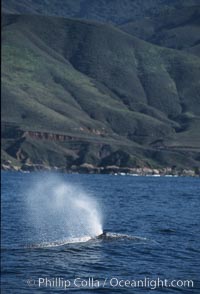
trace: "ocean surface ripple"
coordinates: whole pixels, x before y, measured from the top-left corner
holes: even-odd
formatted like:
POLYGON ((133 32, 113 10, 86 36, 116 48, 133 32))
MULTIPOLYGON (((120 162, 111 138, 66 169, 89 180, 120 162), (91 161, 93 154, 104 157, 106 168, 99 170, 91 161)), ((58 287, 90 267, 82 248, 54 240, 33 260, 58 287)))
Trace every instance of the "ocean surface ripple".
MULTIPOLYGON (((68 210, 64 195, 62 199, 62 222, 54 221, 55 214, 50 215, 49 203, 45 204, 45 198, 49 202, 54 201, 45 195, 48 188, 41 188, 42 202, 36 197, 31 198, 27 193, 38 174, 24 174, 8 172, 2 172, 2 179, 2 289, 3 293, 55 293, 59 292, 98 293, 200 293, 199 275, 200 269, 200 251, 199 247, 200 233, 199 229, 200 221, 200 180, 193 178, 138 177, 102 175, 60 175, 61 181, 67 183, 73 196, 70 201, 80 199, 84 190, 84 205, 92 199, 92 209, 99 214, 97 219, 93 218, 94 222, 90 222, 92 215, 87 210, 78 218, 79 214, 76 210, 76 216, 82 223, 82 229, 77 233, 78 224, 70 219, 74 229, 69 233, 68 210), (194 280, 194 288, 158 288, 154 291, 149 288, 112 287, 108 284, 103 285, 103 282, 113 279, 136 280, 143 279, 194 280), (76 278, 86 280, 86 286, 77 287, 73 284, 66 291, 62 287, 61 278, 72 283, 76 278), (58 287, 38 287, 37 282, 39 278, 50 278, 58 287), (93 279, 100 281, 99 288, 92 284, 93 279), (40 202, 41 207, 37 216, 35 209, 40 202), (106 237, 97 238, 104 230, 106 237), (38 230, 38 222, 45 221, 38 230), (83 225, 86 217, 87 227, 83 225), (34 210, 28 210, 33 205, 34 210), (47 224, 49 216, 51 221, 47 224), (47 212, 44 211, 47 204, 47 212), (66 222, 63 220, 66 214, 66 222)), ((47 174, 39 173, 39 177, 44 179, 47 174)), ((72 205, 70 209, 72 213, 72 205)))

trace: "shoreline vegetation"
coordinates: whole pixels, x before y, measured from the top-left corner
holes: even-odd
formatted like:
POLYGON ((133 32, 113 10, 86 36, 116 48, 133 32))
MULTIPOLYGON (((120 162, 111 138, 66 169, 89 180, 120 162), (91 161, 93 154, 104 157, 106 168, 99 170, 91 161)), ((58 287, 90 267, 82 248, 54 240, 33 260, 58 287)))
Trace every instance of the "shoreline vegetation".
POLYGON ((41 164, 25 164, 20 166, 18 165, 13 165, 9 160, 6 162, 1 164, 1 171, 12 171, 21 172, 28 173, 26 172, 45 171, 50 171, 63 173, 76 174, 105 174, 118 175, 125 176, 123 175, 138 176, 153 176, 157 177, 162 176, 175 177, 179 176, 200 177, 200 168, 196 167, 192 168, 188 168, 166 167, 161 168, 139 167, 135 167, 131 168, 125 167, 119 167, 114 165, 112 166, 99 167, 89 164, 85 163, 80 166, 75 166, 75 165, 70 168, 54 166, 50 166, 41 164))

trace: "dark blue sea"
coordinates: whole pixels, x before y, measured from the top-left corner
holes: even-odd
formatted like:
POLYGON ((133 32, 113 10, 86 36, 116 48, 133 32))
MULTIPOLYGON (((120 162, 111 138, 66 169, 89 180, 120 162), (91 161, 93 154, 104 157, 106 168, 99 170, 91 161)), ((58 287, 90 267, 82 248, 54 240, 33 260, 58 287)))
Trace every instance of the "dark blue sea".
POLYGON ((185 177, 144 177, 101 175, 77 175, 42 173, 26 173, 2 172, 2 196, 1 200, 2 214, 1 224, 2 228, 1 249, 2 263, 1 286, 2 293, 77 293, 200 293, 200 179, 185 177))

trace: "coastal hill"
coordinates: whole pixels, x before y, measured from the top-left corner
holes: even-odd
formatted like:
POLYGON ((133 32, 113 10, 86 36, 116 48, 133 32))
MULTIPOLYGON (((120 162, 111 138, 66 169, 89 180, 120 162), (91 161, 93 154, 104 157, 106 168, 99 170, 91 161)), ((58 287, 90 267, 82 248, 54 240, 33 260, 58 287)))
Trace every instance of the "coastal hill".
POLYGON ((162 11, 159 15, 149 17, 145 17, 141 19, 128 22, 120 26, 121 29, 129 33, 134 36, 160 46, 171 48, 179 50, 183 50, 186 52, 193 53, 200 57, 200 6, 193 6, 189 7, 185 7, 178 9, 166 10, 162 11))
POLYGON ((196 56, 183 51, 158 46, 142 40, 109 24, 103 24, 92 21, 39 16, 6 14, 3 18, 2 45, 2 152, 3 163, 10 162, 17 164, 41 164, 49 166, 57 166, 65 168, 79 167, 85 164, 97 167, 113 166, 124 167, 139 167, 143 166, 156 167, 172 166, 185 167, 198 167, 200 163, 200 140, 199 136, 200 118, 200 59, 196 56))
POLYGON ((141 19, 148 16, 155 16, 167 11, 175 11, 178 16, 180 9, 193 7, 199 5, 199 0, 128 0, 111 0, 107 1, 103 0, 36 0, 2 0, 2 9, 4 13, 25 14, 37 14, 49 16, 56 16, 68 18, 68 17, 88 19, 91 20, 96 20, 102 22, 111 22, 117 24, 122 24, 129 21, 133 21, 137 19, 141 19))

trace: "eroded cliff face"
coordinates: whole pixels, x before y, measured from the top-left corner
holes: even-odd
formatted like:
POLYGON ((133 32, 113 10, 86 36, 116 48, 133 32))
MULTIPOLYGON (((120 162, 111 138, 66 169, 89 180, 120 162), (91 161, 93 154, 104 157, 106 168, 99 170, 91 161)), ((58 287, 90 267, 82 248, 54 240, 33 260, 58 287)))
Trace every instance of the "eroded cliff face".
POLYGON ((36 140, 40 140, 55 141, 62 142, 68 140, 73 140, 73 137, 65 135, 52 133, 47 132, 35 131, 26 131, 23 133, 23 137, 28 138, 32 138, 36 140))
POLYGON ((108 145, 100 141, 105 135, 104 130, 80 128, 78 135, 72 135, 53 132, 29 130, 25 130, 13 123, 2 123, 2 139, 4 151, 2 164, 5 169, 5 165, 12 166, 12 158, 20 164, 29 166, 33 165, 37 168, 47 166, 52 167, 56 166, 64 168, 71 168, 72 165, 76 166, 80 166, 87 163, 87 160, 91 163, 93 167, 98 165, 101 160, 112 153, 112 148, 108 145), (85 133, 91 136, 87 138, 83 137, 84 132, 85 133), (11 159, 6 159, 5 151, 10 158, 11 159), (93 153, 92 156, 87 154, 93 153))
POLYGON ((7 122, 2 122, 1 129, 2 137, 3 139, 20 140, 31 139, 36 140, 62 142, 64 142, 84 140, 84 138, 82 138, 82 134, 86 134, 99 137, 104 137, 107 135, 105 130, 104 129, 84 128, 80 127, 78 130, 78 134, 72 135, 68 135, 66 134, 53 132, 45 131, 37 130, 39 131, 33 130, 25 130, 16 124, 7 122))
MULTIPOLYGON (((6 142, 7 146, 6 150, 8 157, 3 154, 1 168, 4 170, 9 170, 26 172, 35 171, 43 171, 47 170, 72 173, 89 173, 108 174, 123 175, 127 174, 134 175, 148 175, 161 176, 168 175, 175 176, 179 175, 184 176, 199 176, 200 172, 198 166, 192 169, 173 166, 174 167, 164 167, 156 168, 149 166, 149 163, 137 158, 132 159, 128 152, 117 149, 108 144, 96 141, 94 137, 84 141, 80 136, 74 136, 43 131, 24 130, 12 123, 2 123, 2 140, 6 142)), ((99 137, 103 138, 104 134, 95 130, 83 130, 82 128, 81 132, 86 131, 99 137)))
MULTIPOLYGON (((40 131, 34 131, 30 130, 32 131, 21 131, 22 137, 28 138, 32 138, 37 140, 58 141, 56 142, 72 141, 78 140, 82 137, 78 137, 77 135, 72 136, 59 133, 50 132, 40 131)), ((105 131, 100 130, 96 129, 81 128, 79 129, 80 133, 90 134, 104 137, 105 135, 105 131)))

